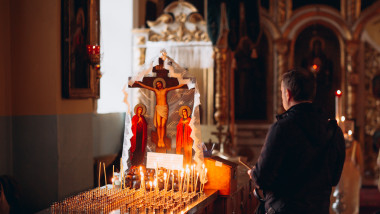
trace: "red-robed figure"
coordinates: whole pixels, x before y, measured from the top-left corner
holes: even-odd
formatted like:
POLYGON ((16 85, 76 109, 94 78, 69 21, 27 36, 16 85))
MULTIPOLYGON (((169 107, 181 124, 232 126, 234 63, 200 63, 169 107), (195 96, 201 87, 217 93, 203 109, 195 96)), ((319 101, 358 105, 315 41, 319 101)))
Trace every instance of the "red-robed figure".
POLYGON ((179 122, 177 126, 176 145, 176 154, 182 154, 182 147, 184 150, 184 156, 185 164, 191 164, 192 154, 193 139, 190 137, 192 130, 189 124, 191 120, 190 115, 190 108, 187 106, 182 106, 179 111, 180 116, 182 117, 179 122))
POLYGON ((131 139, 130 157, 132 166, 135 166, 143 164, 147 142, 147 123, 145 119, 144 115, 146 111, 146 107, 141 104, 139 104, 135 106, 135 114, 132 118, 132 128, 133 136, 131 139))

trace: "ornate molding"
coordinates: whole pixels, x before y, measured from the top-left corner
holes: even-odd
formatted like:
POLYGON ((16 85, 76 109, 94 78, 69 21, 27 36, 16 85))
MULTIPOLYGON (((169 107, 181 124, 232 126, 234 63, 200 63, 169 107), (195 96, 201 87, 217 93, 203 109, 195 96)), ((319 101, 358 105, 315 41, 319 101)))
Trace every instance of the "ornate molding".
POLYGON ((289 47, 290 41, 285 38, 282 38, 275 41, 276 46, 275 44, 276 51, 278 55, 277 60, 278 73, 277 74, 277 87, 276 91, 277 97, 277 108, 275 113, 278 114, 282 113, 283 111, 281 93, 281 82, 282 74, 286 72, 288 68, 288 59, 287 55, 289 51, 289 47))
POLYGON ((201 15, 193 5, 187 2, 183 1, 178 1, 170 4, 164 9, 164 13, 154 21, 148 21, 147 23, 150 28, 149 35, 149 41, 175 41, 179 42, 202 41, 210 41, 207 32, 207 28, 206 23, 201 15))
POLYGON ((365 115, 365 134, 372 136, 375 131, 380 129, 380 99, 375 98, 372 91, 373 85, 372 81, 375 76, 380 75, 380 53, 370 46, 369 44, 365 43, 364 64, 365 62, 365 88, 367 96, 366 100, 365 115))

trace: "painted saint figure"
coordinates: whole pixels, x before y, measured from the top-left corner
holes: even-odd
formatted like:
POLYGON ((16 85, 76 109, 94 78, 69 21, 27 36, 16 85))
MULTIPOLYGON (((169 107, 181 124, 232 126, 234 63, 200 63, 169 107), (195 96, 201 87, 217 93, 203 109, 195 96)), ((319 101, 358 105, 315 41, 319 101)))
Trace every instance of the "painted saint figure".
POLYGON ((132 128, 133 136, 131 139, 130 157, 132 165, 133 166, 135 166, 143 164, 144 157, 147 143, 147 123, 145 119, 144 115, 146 111, 146 107, 142 104, 137 104, 134 110, 135 114, 132 118, 132 128))
POLYGON ((166 134, 166 124, 168 117, 168 112, 167 93, 172 90, 178 89, 185 85, 186 84, 181 84, 173 87, 167 88, 165 88, 165 80, 161 78, 156 78, 153 84, 155 88, 150 87, 140 82, 136 81, 135 83, 139 85, 144 88, 145 88, 154 92, 156 97, 156 102, 154 120, 154 126, 155 126, 157 130, 158 140, 158 144, 157 142, 158 147, 165 147, 164 138, 166 134))
POLYGON ((190 108, 187 106, 183 106, 179 109, 179 113, 181 117, 181 118, 177 126, 176 143, 176 154, 181 154, 182 152, 182 147, 184 150, 184 156, 185 164, 191 164, 192 154, 193 139, 190 137, 192 130, 190 126, 190 122, 191 120, 190 116, 191 112, 190 108))

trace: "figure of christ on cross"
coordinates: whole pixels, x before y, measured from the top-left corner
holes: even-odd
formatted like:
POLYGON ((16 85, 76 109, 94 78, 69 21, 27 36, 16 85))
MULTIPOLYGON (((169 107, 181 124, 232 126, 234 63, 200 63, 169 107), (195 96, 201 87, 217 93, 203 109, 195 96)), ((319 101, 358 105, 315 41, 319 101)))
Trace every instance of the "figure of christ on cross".
POLYGON ((157 130, 158 140, 158 144, 157 142, 158 147, 165 147, 164 138, 166 134, 166 124, 168 117, 168 112, 167 93, 172 90, 178 89, 185 85, 186 84, 181 84, 173 87, 167 88, 165 88, 163 82, 160 80, 156 82, 155 88, 153 88, 142 83, 137 81, 135 83, 139 85, 144 88, 145 88, 154 92, 156 97, 156 102, 154 120, 154 124, 157 130))

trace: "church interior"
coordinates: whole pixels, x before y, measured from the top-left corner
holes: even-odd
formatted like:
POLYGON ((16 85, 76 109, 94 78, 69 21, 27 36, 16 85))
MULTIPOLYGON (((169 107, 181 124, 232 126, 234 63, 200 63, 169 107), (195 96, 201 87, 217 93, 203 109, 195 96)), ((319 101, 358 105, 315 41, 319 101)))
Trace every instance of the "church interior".
MULTIPOLYGON (((292 67, 301 67, 315 74, 317 81, 317 90, 314 102, 320 106, 329 117, 339 121, 346 138, 346 159, 341 181, 347 181, 338 188, 330 203, 336 205, 330 213, 372 213, 380 212, 380 12, 380 0, 266 0, 100 0, 0 0, 0 175, 11 175, 19 185, 28 211, 37 212, 48 208, 52 203, 97 186, 99 181, 97 172, 99 163, 103 162, 112 173, 112 164, 118 164, 122 154, 128 115, 137 103, 155 99, 153 93, 127 93, 125 89, 130 77, 135 75, 156 56, 164 52, 196 79, 200 96, 199 121, 202 142, 209 149, 213 147, 215 155, 233 161, 240 156, 253 166, 257 160, 269 128, 276 120, 276 115, 284 112, 281 100, 281 75, 292 67)), ((147 115, 153 115, 154 108, 147 103, 147 115)), ((167 153, 176 153, 175 149, 168 149, 167 153)))

